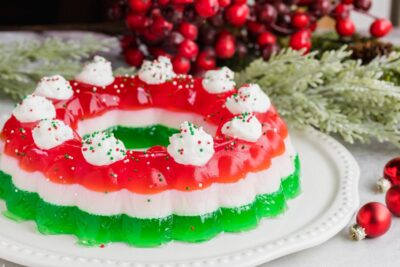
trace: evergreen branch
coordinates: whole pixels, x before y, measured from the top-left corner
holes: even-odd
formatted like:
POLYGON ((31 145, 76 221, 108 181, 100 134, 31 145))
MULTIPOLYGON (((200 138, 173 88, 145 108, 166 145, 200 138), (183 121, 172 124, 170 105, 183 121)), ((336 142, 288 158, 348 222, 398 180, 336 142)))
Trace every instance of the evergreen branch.
POLYGON ((20 99, 33 90, 38 80, 44 76, 59 74, 64 76, 68 79, 72 78, 81 68, 81 62, 96 53, 101 52, 106 52, 118 45, 115 38, 105 39, 101 40, 89 37, 78 41, 71 40, 67 41, 57 38, 48 38, 42 41, 19 42, 8 44, 0 44, 0 90, 11 97, 16 100, 20 99))
POLYGON ((269 95, 280 113, 295 127, 313 127, 328 134, 339 134, 346 141, 351 143, 355 141, 369 142, 372 137, 380 141, 388 141, 400 146, 400 133, 398 127, 400 120, 400 87, 389 81, 383 79, 384 73, 389 70, 400 74, 400 53, 393 53, 386 57, 377 58, 366 65, 361 65, 360 61, 349 59, 350 53, 345 46, 340 49, 325 52, 320 55, 313 53, 303 57, 300 52, 285 50, 274 56, 267 62, 260 60, 254 61, 245 69, 236 75, 238 84, 251 83, 258 83, 269 95))

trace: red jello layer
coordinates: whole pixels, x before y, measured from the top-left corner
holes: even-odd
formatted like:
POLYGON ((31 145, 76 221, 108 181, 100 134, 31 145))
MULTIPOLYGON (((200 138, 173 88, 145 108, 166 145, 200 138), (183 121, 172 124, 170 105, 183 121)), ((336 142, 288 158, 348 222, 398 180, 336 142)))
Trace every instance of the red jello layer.
POLYGON ((195 190, 205 188, 216 182, 221 183, 236 182, 248 173, 268 168, 272 158, 282 154, 285 150, 284 140, 287 136, 287 128, 273 107, 268 112, 255 114, 263 125, 263 135, 257 142, 253 143, 228 138, 220 132, 222 125, 234 116, 224 107, 226 97, 232 95, 234 91, 223 94, 209 94, 203 89, 200 79, 178 78, 160 85, 147 85, 135 77, 117 77, 113 84, 103 88, 71 81, 75 95, 67 101, 52 101, 57 109, 57 118, 76 129, 79 121, 100 116, 109 110, 132 110, 154 108, 161 108, 172 111, 191 112, 199 114, 209 123, 216 125, 218 129, 214 139, 215 153, 209 162, 202 167, 177 164, 168 154, 165 147, 155 146, 144 152, 128 151, 126 158, 107 166, 94 166, 86 162, 81 152, 81 139, 76 133, 76 138, 50 150, 40 150, 33 141, 31 131, 37 123, 22 123, 11 117, 6 123, 2 132, 2 138, 5 143, 5 153, 19 159, 20 167, 28 171, 41 171, 53 182, 65 184, 80 184, 87 188, 95 191, 110 192, 125 188, 133 192, 151 194, 171 189, 184 190, 195 190))

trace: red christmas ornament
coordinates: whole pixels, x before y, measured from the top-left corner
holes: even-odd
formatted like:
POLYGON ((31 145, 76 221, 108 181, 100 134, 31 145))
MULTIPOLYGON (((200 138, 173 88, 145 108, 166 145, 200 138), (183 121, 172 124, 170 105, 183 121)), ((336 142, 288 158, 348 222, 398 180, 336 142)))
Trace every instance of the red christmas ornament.
POLYGON ((400 217, 400 185, 395 185, 388 190, 386 194, 386 204, 388 208, 394 216, 400 217))
POLYGON ((359 211, 357 215, 357 224, 355 224, 350 228, 350 232, 352 239, 357 240, 361 240, 365 238, 365 237, 372 238, 378 237, 386 233, 390 227, 391 223, 391 214, 387 207, 380 203, 376 202, 371 202, 364 205, 359 211))
POLYGON ((389 21, 385 19, 377 19, 371 24, 370 28, 370 32, 372 36, 379 38, 384 36, 388 34, 392 29, 392 23, 389 21))
POLYGON ((400 157, 398 157, 391 160, 385 165, 383 173, 384 178, 387 179, 394 185, 400 184, 400 157))

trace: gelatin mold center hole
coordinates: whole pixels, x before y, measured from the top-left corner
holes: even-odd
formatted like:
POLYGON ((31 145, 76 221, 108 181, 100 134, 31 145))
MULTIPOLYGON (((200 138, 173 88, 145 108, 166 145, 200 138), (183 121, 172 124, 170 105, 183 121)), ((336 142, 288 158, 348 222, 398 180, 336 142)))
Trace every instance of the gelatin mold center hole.
POLYGON ((149 126, 141 127, 115 126, 109 128, 104 131, 106 131, 114 134, 115 137, 123 142, 126 148, 132 150, 144 150, 157 145, 165 147, 169 145, 169 137, 174 134, 180 131, 177 129, 160 124, 156 124, 149 126))

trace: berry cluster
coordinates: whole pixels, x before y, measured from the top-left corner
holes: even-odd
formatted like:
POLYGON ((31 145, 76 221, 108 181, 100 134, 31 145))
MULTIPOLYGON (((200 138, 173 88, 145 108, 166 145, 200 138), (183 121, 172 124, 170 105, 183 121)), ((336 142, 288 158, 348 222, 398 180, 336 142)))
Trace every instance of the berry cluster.
MULTIPOLYGON (((354 34, 355 26, 349 15, 352 10, 373 16, 367 13, 372 4, 371 0, 255 0, 251 1, 243 0, 118 0, 117 5, 118 13, 122 13, 130 33, 122 38, 121 42, 127 62, 134 66, 139 66, 145 57, 156 57, 163 55, 171 58, 175 72, 180 73, 196 73, 215 68, 217 63, 236 57, 241 60, 249 55, 253 57, 261 56, 266 60, 279 49, 276 37, 289 36, 289 45, 294 49, 303 49, 307 52, 312 48, 311 37, 319 19, 324 16, 330 16, 336 20, 336 30, 340 36, 346 37, 354 34)), ((391 30, 392 26, 388 20, 375 18, 370 30, 372 37, 381 37, 385 35, 391 30)))

